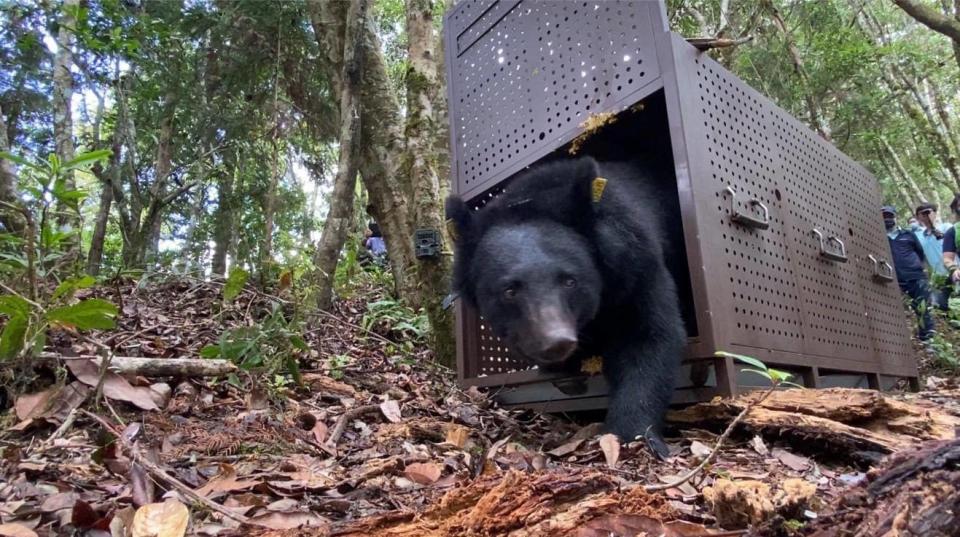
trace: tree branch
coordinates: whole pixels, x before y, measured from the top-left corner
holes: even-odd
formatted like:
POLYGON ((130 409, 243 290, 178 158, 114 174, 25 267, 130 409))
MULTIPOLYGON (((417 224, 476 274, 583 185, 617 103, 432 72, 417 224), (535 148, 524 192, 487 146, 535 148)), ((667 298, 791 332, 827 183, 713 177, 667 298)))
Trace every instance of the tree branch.
POLYGON ((948 37, 956 43, 960 44, 960 20, 955 20, 950 18, 934 9, 927 6, 915 0, 893 0, 893 2, 914 19, 931 29, 948 37))

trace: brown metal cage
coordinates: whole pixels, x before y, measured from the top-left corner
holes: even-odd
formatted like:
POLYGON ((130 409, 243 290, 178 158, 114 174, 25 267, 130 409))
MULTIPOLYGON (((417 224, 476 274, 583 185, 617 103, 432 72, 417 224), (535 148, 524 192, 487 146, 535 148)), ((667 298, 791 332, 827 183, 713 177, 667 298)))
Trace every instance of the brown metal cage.
MULTIPOLYGON (((602 112, 617 114, 619 124, 582 151, 589 154, 614 146, 628 151, 633 143, 663 143, 665 160, 672 158, 667 188, 675 188, 688 268, 676 277, 687 314, 688 345, 675 402, 691 402, 728 394, 750 385, 729 358, 714 358, 715 350, 746 354, 797 373, 807 386, 854 385, 884 388, 903 378, 915 387, 917 368, 901 297, 889 261, 889 248, 879 212, 881 197, 875 178, 864 168, 669 29, 662 1, 461 0, 445 17, 445 34, 452 158, 452 190, 477 208, 493 198, 516 172, 567 147, 584 130, 583 121, 602 112)), ((462 384, 497 387, 501 402, 553 410, 605 408, 606 387, 601 377, 563 378, 536 370, 514 356, 473 311, 457 301, 458 371, 462 384)))

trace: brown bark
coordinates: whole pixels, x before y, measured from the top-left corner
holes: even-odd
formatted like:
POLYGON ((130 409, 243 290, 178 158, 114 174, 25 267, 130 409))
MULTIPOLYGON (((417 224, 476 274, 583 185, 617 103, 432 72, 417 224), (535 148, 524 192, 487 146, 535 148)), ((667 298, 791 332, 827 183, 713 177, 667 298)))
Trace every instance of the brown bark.
MULTIPOLYGON (((683 522, 661 522, 677 517, 665 498, 644 492, 641 487, 623 488, 613 479, 596 470, 582 469, 560 469, 542 473, 525 473, 517 471, 483 476, 466 486, 451 490, 437 503, 421 513, 399 511, 365 518, 345 524, 334 533, 341 537, 354 537, 374 535, 390 535, 396 537, 451 537, 467 535, 508 535, 519 537, 550 535, 678 535, 683 522)), ((690 534, 707 534, 703 527, 691 524, 687 528, 690 534)))
POLYGON ((338 166, 327 217, 314 258, 318 291, 318 308, 326 310, 332 306, 332 287, 340 252, 346 239, 353 216, 353 197, 356 183, 359 131, 362 126, 360 104, 358 89, 364 61, 369 51, 363 49, 363 37, 368 6, 367 0, 351 0, 345 19, 342 71, 339 79, 340 130, 338 166))
MULTIPOLYGON (((72 110, 73 78, 71 73, 72 59, 72 50, 77 21, 76 16, 80 0, 64 0, 60 17, 57 38, 57 49, 53 65, 53 81, 52 104, 54 123, 55 152, 62 164, 72 160, 75 153, 73 134, 72 110)), ((79 233, 80 225, 80 212, 58 203, 57 214, 57 222, 59 226, 69 226, 79 233)), ((73 239, 66 244, 68 259, 75 259, 79 254, 79 240, 73 239)), ((65 186, 72 191, 76 187, 74 172, 72 170, 64 172, 65 186)))
MULTIPOLYGON (((957 535, 957 529, 960 522, 960 440, 955 439, 950 441, 928 442, 917 450, 892 456, 879 468, 870 471, 865 482, 845 491, 825 509, 820 511, 817 518, 805 525, 801 534, 816 537, 944 537, 957 535)), ((748 534, 757 537, 772 537, 784 534, 779 520, 765 525, 748 534)))
MULTIPOLYGON (((744 418, 742 423, 748 430, 781 437, 802 438, 807 445, 863 461, 874 462, 879 455, 907 450, 915 447, 925 440, 953 439, 955 427, 960 426, 960 418, 941 412, 891 399, 874 390, 832 388, 819 390, 792 389, 773 392, 769 397, 755 406, 744 418)), ((739 413, 757 394, 742 395, 735 399, 698 404, 680 411, 670 412, 667 420, 683 426, 723 425, 739 413)))
MULTIPOLYGON (((407 0, 406 21, 409 66, 406 74, 407 106, 405 169, 413 185, 413 219, 415 228, 434 229, 444 233, 442 201, 442 183, 438 170, 438 153, 435 143, 438 122, 443 116, 438 113, 435 104, 443 99, 438 94, 440 86, 440 74, 433 20, 434 0, 407 0)), ((450 288, 451 257, 442 254, 439 258, 422 260, 417 267, 420 293, 420 305, 426 309, 431 323, 431 348, 441 363, 452 367, 455 354, 453 316, 440 305, 450 288)))
POLYGON ((803 59, 789 30, 781 14, 771 0, 763 0, 763 5, 770 16, 774 24, 782 35, 795 71, 803 87, 804 98, 811 125, 825 140, 831 140, 831 133, 825 119, 825 115, 821 106, 813 94, 813 89, 810 84, 810 80, 805 68, 803 59))

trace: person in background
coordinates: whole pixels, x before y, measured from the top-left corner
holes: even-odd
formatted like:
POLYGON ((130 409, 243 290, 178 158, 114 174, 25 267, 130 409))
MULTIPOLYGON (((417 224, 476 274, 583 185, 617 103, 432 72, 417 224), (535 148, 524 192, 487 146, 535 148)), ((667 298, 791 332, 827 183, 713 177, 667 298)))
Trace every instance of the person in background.
POLYGON ((883 206, 881 210, 885 227, 889 240, 890 249, 898 281, 901 291, 911 298, 911 306, 918 318, 918 338, 924 342, 933 336, 933 319, 928 304, 930 296, 930 288, 924 268, 925 260, 924 251, 917 236, 912 232, 899 227, 896 222, 896 210, 891 206, 883 206))
POLYGON ((378 265, 382 266, 386 265, 387 253, 386 245, 381 233, 379 226, 376 222, 370 222, 368 225, 369 234, 365 233, 367 237, 364 244, 365 248, 372 254, 374 260, 378 265))
POLYGON ((916 233, 922 232, 924 228, 923 227, 916 217, 911 217, 908 222, 908 227, 909 225, 910 230, 916 233))
POLYGON ((939 221, 937 206, 931 203, 923 203, 916 208, 915 213, 916 217, 922 226, 921 230, 916 232, 924 251, 926 261, 930 268, 931 296, 931 304, 942 311, 949 311, 949 300, 953 287, 948 278, 948 273, 943 261, 943 242, 945 234, 953 226, 939 221))
POLYGON ((960 193, 957 193, 950 205, 951 210, 957 222, 944 233, 943 242, 943 262, 948 273, 950 285, 954 285, 960 282, 960 266, 958 266, 958 245, 957 238, 960 225, 960 193))

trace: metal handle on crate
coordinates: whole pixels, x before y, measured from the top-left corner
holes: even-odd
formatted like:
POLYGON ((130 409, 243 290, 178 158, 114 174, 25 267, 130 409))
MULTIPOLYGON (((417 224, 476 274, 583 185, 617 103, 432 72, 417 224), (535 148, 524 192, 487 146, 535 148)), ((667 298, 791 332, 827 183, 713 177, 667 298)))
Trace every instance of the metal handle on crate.
POLYGON ((763 213, 763 218, 758 218, 752 214, 740 212, 737 207, 736 196, 736 192, 731 186, 727 186, 725 191, 730 194, 731 200, 731 219, 737 223, 749 227, 760 229, 768 229, 770 224, 769 211, 768 207, 758 199, 752 197, 746 204, 751 207, 759 207, 763 213))
POLYGON ((886 261, 877 258, 871 254, 867 256, 874 263, 874 271, 873 278, 877 281, 885 283, 889 283, 895 280, 894 274, 895 274, 894 268, 886 261), (881 270, 881 266, 885 268, 885 270, 881 270))
POLYGON ((824 234, 815 228, 811 232, 818 237, 820 248, 820 256, 833 261, 844 263, 848 261, 848 258, 844 242, 837 237, 833 236, 824 239, 824 234), (829 243, 836 243, 839 247, 839 252, 835 252, 827 249, 826 244, 829 243))

